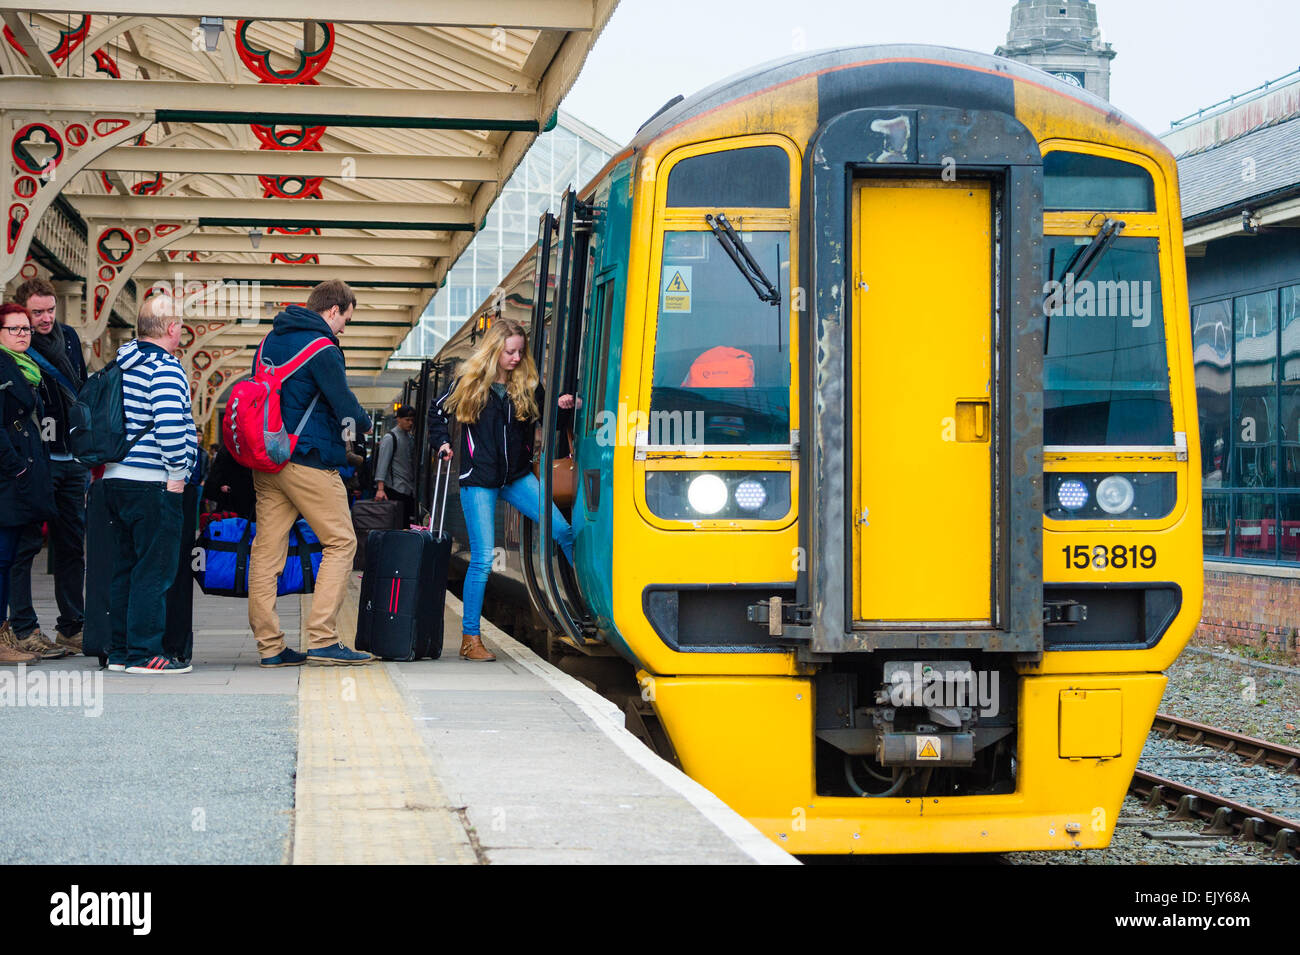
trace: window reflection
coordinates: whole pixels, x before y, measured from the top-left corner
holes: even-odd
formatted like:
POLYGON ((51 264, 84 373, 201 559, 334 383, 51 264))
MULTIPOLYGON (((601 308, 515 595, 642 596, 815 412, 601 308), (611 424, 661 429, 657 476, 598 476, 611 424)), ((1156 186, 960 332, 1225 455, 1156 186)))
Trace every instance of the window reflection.
POLYGON ((1280 334, 1281 350, 1280 363, 1281 367, 1280 412, 1279 418, 1282 461, 1281 484, 1286 487, 1300 487, 1300 287, 1292 286, 1281 290, 1281 327, 1280 334))
POLYGON ((740 232, 746 248, 783 294, 779 307, 763 303, 712 234, 704 231, 666 231, 659 288, 659 305, 651 402, 650 443, 673 444, 689 443, 743 445, 790 443, 789 407, 791 372, 788 322, 790 241, 788 232, 740 232))
POLYGON ((1047 323, 1047 352, 1044 364, 1044 445, 1142 445, 1169 446, 1173 444, 1170 384, 1164 329, 1157 240, 1145 238, 1117 238, 1083 281, 1076 281, 1064 273, 1077 249, 1091 240, 1087 237, 1049 236, 1044 239, 1046 276, 1061 284, 1059 298, 1051 305, 1047 323))
POLYGON ((1227 544, 1228 512, 1230 497, 1222 493, 1205 493, 1203 500, 1203 547, 1204 555, 1207 559, 1226 556, 1227 544))
POLYGON ((1234 299, 1235 355, 1233 366, 1233 473, 1231 477, 1234 486, 1251 488, 1276 486, 1277 398, 1276 394, 1277 346, 1277 292, 1272 291, 1234 299))
POLYGON ((1225 487, 1231 441, 1230 414, 1231 359, 1233 327, 1230 302, 1225 301, 1196 306, 1192 311, 1195 378, 1200 423, 1203 486, 1208 487, 1225 487))

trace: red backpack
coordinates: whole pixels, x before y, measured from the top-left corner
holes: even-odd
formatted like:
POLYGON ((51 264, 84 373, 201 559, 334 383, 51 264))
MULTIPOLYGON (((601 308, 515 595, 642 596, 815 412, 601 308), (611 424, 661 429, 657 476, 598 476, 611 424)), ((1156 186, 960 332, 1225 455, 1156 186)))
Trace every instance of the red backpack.
POLYGON ((327 337, 319 337, 300 350, 295 356, 277 367, 262 360, 262 351, 265 341, 258 347, 253 378, 238 382, 232 389, 223 421, 223 437, 225 445, 240 464, 253 470, 274 473, 281 471, 291 458, 301 432, 310 417, 319 398, 319 392, 311 401, 292 435, 286 433, 281 413, 281 390, 284 382, 310 359, 333 344, 327 337))

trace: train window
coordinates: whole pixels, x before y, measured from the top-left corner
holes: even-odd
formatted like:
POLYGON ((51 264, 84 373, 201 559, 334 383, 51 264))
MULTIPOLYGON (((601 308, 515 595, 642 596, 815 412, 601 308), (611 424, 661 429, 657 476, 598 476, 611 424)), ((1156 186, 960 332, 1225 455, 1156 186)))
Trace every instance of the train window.
POLYGON ((666 203, 668 207, 757 208, 788 208, 790 204, 790 164, 788 154, 778 146, 759 146, 714 152, 683 159, 673 166, 669 176, 666 203))
POLYGON ((1062 273, 1078 247, 1090 243, 1090 237, 1046 236, 1044 242, 1048 278, 1046 355, 1044 365, 1044 445, 1172 446, 1173 442, 1170 383, 1163 318, 1157 239, 1117 237, 1097 261, 1096 266, 1080 279, 1062 273))
POLYGON ((600 283, 595 292, 595 307, 592 313, 596 320, 596 326, 592 331, 591 341, 594 345, 591 360, 583 366, 591 369, 589 390, 586 399, 587 405, 586 432, 591 433, 597 430, 597 420, 605 405, 609 366, 613 360, 610 351, 614 282, 612 278, 600 283))
POLYGON ((667 231, 664 238, 651 400, 650 444, 760 445, 789 443, 791 369, 788 320, 790 233, 782 231, 739 232, 741 241, 782 292, 782 303, 774 306, 761 301, 748 281, 709 231, 667 231))
POLYGON ((1093 210, 1155 212, 1154 184, 1150 173, 1138 165, 1109 158, 1065 151, 1052 151, 1044 155, 1044 208, 1048 211, 1088 211, 1093 210))

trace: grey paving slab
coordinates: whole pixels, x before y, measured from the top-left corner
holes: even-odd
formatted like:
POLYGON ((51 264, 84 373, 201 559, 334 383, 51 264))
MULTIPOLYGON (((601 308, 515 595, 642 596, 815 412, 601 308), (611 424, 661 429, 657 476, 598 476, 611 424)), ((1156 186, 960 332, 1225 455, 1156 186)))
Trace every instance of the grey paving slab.
MULTIPOLYGON (((286 861, 292 830, 297 741, 297 670, 259 671, 243 601, 195 593, 195 672, 172 676, 141 676, 100 671, 93 658, 70 657, 24 669, 4 668, 9 678, 51 687, 68 678, 87 679, 103 711, 88 717, 84 706, 0 706, 0 802, 10 810, 0 814, 0 863, 281 863, 286 861)), ((32 580, 37 611, 43 623, 55 619, 52 577, 38 572, 32 580)), ((298 600, 284 597, 282 618, 296 638, 298 600)))
POLYGON ((455 804, 463 807, 490 862, 506 864, 559 864, 753 863, 757 859, 713 820, 729 815, 729 824, 758 833, 706 793, 694 802, 682 793, 694 785, 664 763, 660 774, 646 770, 612 734, 624 731, 594 718, 584 693, 604 707, 612 706, 485 624, 485 641, 499 653, 496 664, 468 663, 458 658, 458 602, 450 598, 445 630, 448 637, 442 659, 392 666, 393 677, 411 702, 413 716, 433 755, 435 770, 455 804), (701 810, 700 803, 712 800, 714 817, 701 810))
POLYGON ((284 861, 291 829, 296 753, 295 698, 282 695, 224 695, 114 693, 107 689, 102 715, 87 718, 80 709, 54 707, 0 710, 7 742, 0 760, 0 801, 10 809, 0 815, 0 863, 72 863, 279 863, 284 861))

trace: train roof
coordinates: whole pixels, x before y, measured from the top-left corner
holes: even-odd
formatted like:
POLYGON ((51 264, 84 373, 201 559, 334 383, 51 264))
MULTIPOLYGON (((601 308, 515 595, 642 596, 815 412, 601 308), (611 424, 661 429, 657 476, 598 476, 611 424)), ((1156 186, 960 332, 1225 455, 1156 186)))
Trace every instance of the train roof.
POLYGON ((672 128, 699 115, 810 74, 834 73, 851 69, 905 69, 887 85, 905 94, 888 105, 894 106, 945 105, 964 106, 997 105, 1014 114, 1013 80, 1031 83, 1090 107, 1111 122, 1122 122, 1159 144, 1156 136, 1101 97, 1061 81, 1046 71, 1004 57, 951 47, 914 44, 885 44, 845 47, 796 54, 757 66, 722 80, 662 110, 640 129, 629 146, 638 150, 672 128), (975 83, 946 74, 952 70, 970 71, 985 77, 975 83), (949 102, 933 102, 930 98, 947 90, 949 102), (907 93, 923 98, 907 100, 907 93))

